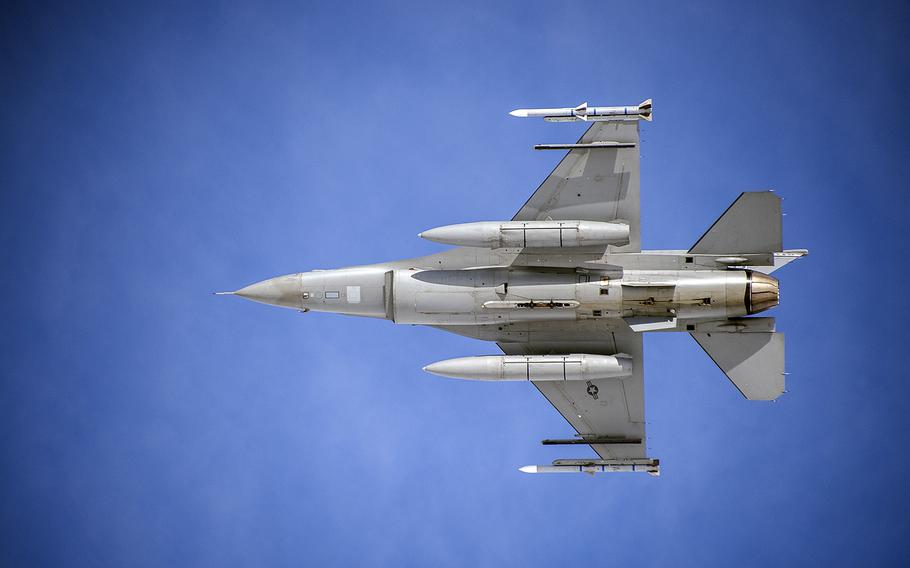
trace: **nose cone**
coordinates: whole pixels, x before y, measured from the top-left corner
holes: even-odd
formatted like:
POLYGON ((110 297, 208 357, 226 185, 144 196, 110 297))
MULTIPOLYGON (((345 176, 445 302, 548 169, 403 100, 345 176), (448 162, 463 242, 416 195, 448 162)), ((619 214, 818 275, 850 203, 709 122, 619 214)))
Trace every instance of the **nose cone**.
POLYGON ((465 357, 440 361, 423 367, 423 370, 432 374, 445 377, 465 379, 476 379, 479 375, 483 375, 484 365, 483 357, 465 357))
POLYGON ((294 274, 274 278, 262 281, 237 290, 234 294, 256 302, 297 309, 302 309, 302 278, 300 274, 294 274))
POLYGON ((779 289, 779 281, 775 278, 768 275, 757 272, 750 272, 749 277, 748 292, 747 296, 748 304, 747 308, 748 314, 755 314, 766 310, 778 305, 780 296, 779 289))
POLYGON ((446 377, 451 376, 451 372, 452 370, 448 360, 430 364, 423 367, 423 371, 436 375, 446 377))

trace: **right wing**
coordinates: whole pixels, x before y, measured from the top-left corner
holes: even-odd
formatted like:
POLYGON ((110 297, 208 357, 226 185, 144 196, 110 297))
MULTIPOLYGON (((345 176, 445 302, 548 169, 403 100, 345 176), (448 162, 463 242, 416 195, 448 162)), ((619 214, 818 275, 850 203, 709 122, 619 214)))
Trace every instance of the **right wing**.
POLYGON ((633 458, 647 458, 644 415, 643 364, 643 335, 627 330, 613 330, 593 341, 590 334, 581 335, 576 343, 566 334, 557 341, 526 343, 497 343, 505 354, 514 355, 586 353, 612 355, 622 353, 632 357, 633 376, 627 379, 602 379, 590 381, 534 381, 535 386, 573 427, 582 439, 609 440, 614 443, 592 443, 591 447, 602 459, 633 458))
POLYGON ((588 144, 596 142, 619 142, 622 147, 573 148, 567 154, 513 218, 514 221, 553 220, 626 221, 630 226, 630 243, 613 249, 618 252, 640 252, 639 143, 639 120, 597 121, 582 136, 577 144, 588 144))

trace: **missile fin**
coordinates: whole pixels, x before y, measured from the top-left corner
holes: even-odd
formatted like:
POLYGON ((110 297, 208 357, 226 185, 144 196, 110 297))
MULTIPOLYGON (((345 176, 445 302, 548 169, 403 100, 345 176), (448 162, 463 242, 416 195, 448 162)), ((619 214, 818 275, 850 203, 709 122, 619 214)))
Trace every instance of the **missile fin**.
POLYGON ((652 99, 648 99, 639 104, 639 114, 641 118, 647 121, 652 121, 652 99))
POLYGON ((576 106, 573 110, 573 115, 584 121, 587 121, 588 102, 584 102, 576 106))

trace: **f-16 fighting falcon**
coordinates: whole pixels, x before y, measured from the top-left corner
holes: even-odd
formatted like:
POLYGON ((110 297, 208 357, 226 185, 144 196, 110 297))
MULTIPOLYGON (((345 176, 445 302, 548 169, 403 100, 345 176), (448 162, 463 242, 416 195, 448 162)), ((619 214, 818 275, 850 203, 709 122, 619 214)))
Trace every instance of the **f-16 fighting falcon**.
POLYGON ((539 144, 535 149, 569 151, 511 220, 471 222, 434 228, 419 234, 422 238, 456 247, 443 252, 413 259, 274 277, 227 294, 304 312, 318 311, 387 319, 396 323, 431 326, 468 337, 496 342, 504 355, 453 358, 427 365, 424 370, 437 375, 479 381, 529 381, 578 432, 575 438, 542 440, 545 445, 590 444, 598 458, 555 460, 552 464, 520 467, 526 473, 575 472, 643 472, 659 476, 659 461, 647 455, 644 408, 643 332, 688 332, 746 399, 770 401, 784 393, 784 340, 772 317, 751 317, 779 304, 779 283, 770 273, 807 254, 806 250, 783 250, 780 197, 768 191, 742 193, 688 250, 641 250, 639 124, 653 117, 650 99, 636 106, 519 109, 510 114, 556 122, 584 121, 593 123, 575 144, 539 144))

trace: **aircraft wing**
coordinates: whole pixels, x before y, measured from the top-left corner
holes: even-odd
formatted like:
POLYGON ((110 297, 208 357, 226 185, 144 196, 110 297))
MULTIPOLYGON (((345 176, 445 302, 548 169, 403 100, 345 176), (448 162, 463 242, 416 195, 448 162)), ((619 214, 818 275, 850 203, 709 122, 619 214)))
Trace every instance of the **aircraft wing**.
POLYGON ((633 376, 627 379, 604 379, 589 381, 545 381, 533 382, 536 387, 575 429, 583 440, 592 440, 591 446, 602 459, 633 458, 647 458, 644 412, 643 365, 643 335, 626 329, 609 332, 592 346, 589 336, 575 344, 571 341, 548 343, 498 343, 504 353, 512 355, 584 353, 612 355, 623 352, 633 358, 633 376))
POLYGON ((532 220, 557 220, 624 221, 630 224, 630 244, 613 248, 618 252, 640 252, 640 205, 639 120, 634 120, 595 122, 575 145, 598 144, 597 147, 573 147, 512 219, 517 221, 532 220))

